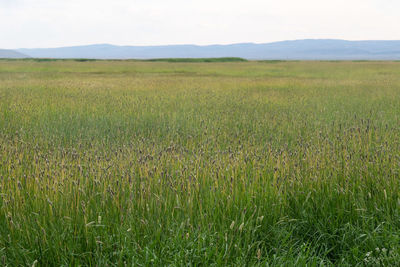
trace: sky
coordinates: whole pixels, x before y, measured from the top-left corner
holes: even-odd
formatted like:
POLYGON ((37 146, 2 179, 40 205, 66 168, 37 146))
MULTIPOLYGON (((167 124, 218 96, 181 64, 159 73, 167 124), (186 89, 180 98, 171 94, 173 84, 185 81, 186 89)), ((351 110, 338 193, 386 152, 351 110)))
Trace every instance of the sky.
POLYGON ((325 38, 330 39, 363 40, 400 40, 400 0, 394 0, 0 0, 0 48, 42 48, 105 43, 120 45, 129 45, 206 44, 255 43, 264 43, 284 40, 325 38))

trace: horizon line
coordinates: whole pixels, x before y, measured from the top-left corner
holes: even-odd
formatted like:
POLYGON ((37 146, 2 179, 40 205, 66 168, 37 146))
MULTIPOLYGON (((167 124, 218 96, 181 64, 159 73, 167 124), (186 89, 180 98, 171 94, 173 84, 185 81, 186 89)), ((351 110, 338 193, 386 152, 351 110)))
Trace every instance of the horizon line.
POLYGON ((374 41, 385 42, 389 42, 394 41, 392 42, 400 41, 400 39, 370 39, 350 40, 346 39, 324 38, 307 38, 303 39, 288 39, 279 41, 263 42, 242 42, 222 44, 221 43, 205 44, 195 44, 191 43, 177 44, 163 44, 141 45, 124 45, 108 43, 96 43, 77 45, 70 45, 51 47, 34 47, 26 48, 28 47, 12 48, 0 48, 1 49, 10 50, 33 49, 50 49, 69 48, 91 46, 103 46, 126 47, 154 47, 177 46, 195 46, 199 47, 216 46, 242 45, 250 44, 255 45, 259 45, 279 43, 285 42, 306 41, 334 41, 357 42, 369 42, 374 41))

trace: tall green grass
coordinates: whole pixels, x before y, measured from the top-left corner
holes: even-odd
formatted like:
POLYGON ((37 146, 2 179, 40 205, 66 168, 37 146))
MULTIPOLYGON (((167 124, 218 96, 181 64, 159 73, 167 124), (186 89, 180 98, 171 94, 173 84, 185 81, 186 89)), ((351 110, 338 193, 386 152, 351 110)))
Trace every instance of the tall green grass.
POLYGON ((198 64, 186 63, 119 61, 98 61, 81 63, 72 61, 0 61, 0 261, 2 265, 70 266, 179 265, 259 265, 266 266, 337 265, 383 266, 400 264, 400 64, 392 62, 277 62, 270 64, 258 62, 198 64))

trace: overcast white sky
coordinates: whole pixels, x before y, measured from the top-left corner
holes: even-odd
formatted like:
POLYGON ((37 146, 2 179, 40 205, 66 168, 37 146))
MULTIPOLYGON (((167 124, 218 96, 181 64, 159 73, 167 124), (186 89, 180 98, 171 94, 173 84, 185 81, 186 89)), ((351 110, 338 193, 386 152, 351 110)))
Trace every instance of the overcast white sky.
POLYGON ((51 47, 103 43, 122 45, 204 44, 223 44, 245 42, 253 42, 260 43, 284 40, 314 38, 333 38, 353 40, 380 39, 391 40, 395 39, 400 40, 400 0, 0 0, 0 48, 18 48, 51 47))

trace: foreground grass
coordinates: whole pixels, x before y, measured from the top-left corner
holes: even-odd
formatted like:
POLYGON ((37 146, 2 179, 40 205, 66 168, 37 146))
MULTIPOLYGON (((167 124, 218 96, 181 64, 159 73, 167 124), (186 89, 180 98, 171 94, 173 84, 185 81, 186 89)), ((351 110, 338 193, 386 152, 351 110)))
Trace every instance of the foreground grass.
POLYGON ((148 62, 0 61, 0 260, 2 265, 33 265, 47 266, 78 265, 109 266, 116 265, 269 265, 273 266, 290 265, 400 265, 400 62, 282 62, 186 63, 148 62))

